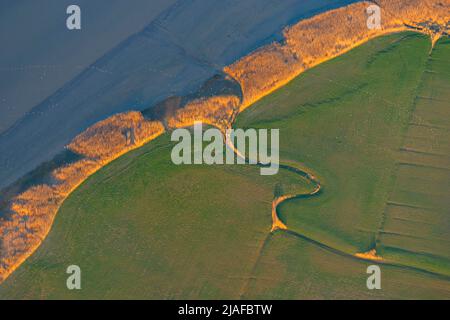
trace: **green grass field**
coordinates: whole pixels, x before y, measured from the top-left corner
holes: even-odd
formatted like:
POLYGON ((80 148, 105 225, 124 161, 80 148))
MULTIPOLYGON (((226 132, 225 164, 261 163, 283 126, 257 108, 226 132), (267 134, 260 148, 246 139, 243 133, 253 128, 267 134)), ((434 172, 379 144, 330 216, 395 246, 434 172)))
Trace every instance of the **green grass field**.
MULTIPOLYGON (((34 255, 0 286, 0 298, 148 298, 152 299, 201 298, 224 299, 230 298, 323 299, 345 298, 450 298, 448 247, 449 206, 444 194, 449 192, 448 174, 425 174, 420 170, 404 171, 400 164, 411 160, 401 158, 409 141, 421 143, 420 133, 412 130, 418 116, 443 129, 436 132, 443 141, 441 152, 448 150, 448 110, 444 104, 433 104, 435 117, 424 118, 428 113, 419 106, 424 96, 446 100, 450 83, 448 39, 441 41, 429 57, 430 41, 425 36, 405 33, 376 39, 344 55, 306 72, 281 89, 252 106, 237 118, 236 128, 280 128, 280 156, 283 161, 299 163, 308 168, 321 180, 324 192, 313 198, 287 201, 280 206, 281 218, 292 232, 277 231, 271 235, 271 201, 279 184, 296 187, 299 193, 311 191, 311 184, 283 170, 276 176, 260 176, 257 166, 174 166, 170 160, 171 143, 166 135, 116 160, 91 177, 65 201, 48 237, 34 255), (369 291, 366 287, 366 267, 371 264, 352 257, 355 252, 367 250, 375 246, 389 259, 406 267, 382 265, 382 290, 369 291), (402 192, 401 183, 426 192, 438 209, 428 216, 429 210, 393 212, 390 206, 397 202, 410 200, 396 197, 402 192), (82 269, 82 291, 66 289, 66 267, 74 263, 82 269), (392 237, 393 230, 400 234, 413 233, 426 241, 405 237, 392 237)), ((421 201, 420 193, 411 199, 421 201)))
POLYGON ((408 119, 415 91, 424 67, 429 45, 425 38, 413 35, 404 39, 394 36, 374 40, 367 45, 346 55, 345 59, 338 59, 324 64, 302 75, 277 92, 259 102, 240 117, 237 126, 281 128, 281 158, 301 161, 319 177, 324 187, 324 194, 309 201, 291 201, 282 206, 281 211, 283 219, 291 229, 339 248, 350 253, 367 250, 373 246, 376 231, 380 224, 384 201, 391 186, 395 152, 401 142, 401 133, 408 119), (408 63, 403 60, 408 57, 408 63))
POLYGON ((394 186, 385 207, 385 215, 382 231, 379 236, 379 246, 384 256, 394 260, 405 261, 410 265, 425 267, 430 270, 450 274, 450 207, 450 110, 449 106, 450 96, 450 39, 440 40, 426 64, 426 69, 422 76, 413 105, 414 109, 404 135, 404 139, 396 158, 397 162, 394 186))

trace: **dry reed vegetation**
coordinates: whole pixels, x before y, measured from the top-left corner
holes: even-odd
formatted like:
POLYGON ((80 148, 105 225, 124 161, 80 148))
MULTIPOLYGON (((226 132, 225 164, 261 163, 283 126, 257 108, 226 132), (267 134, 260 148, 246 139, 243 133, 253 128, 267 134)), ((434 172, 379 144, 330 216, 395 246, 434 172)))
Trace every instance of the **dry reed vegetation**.
POLYGON ((302 21, 283 30, 284 44, 274 43, 261 48, 237 61, 223 70, 241 84, 244 99, 241 109, 245 109, 256 101, 287 83, 305 70, 348 51, 353 48, 375 37, 395 32, 408 30, 410 26, 415 26, 422 32, 439 37, 439 32, 425 26, 440 25, 439 29, 445 29, 450 18, 450 0, 382 0, 376 2, 382 7, 382 18, 381 29, 368 29, 366 9, 374 2, 361 2, 333 10, 302 21))
MULTIPOLYGON (((241 87, 244 101, 233 95, 194 99, 165 120, 170 128, 190 126, 196 121, 200 121, 223 128, 228 125, 236 113, 285 84, 306 69, 339 55, 377 36, 408 29, 405 24, 415 26, 423 32, 437 34, 422 24, 436 24, 447 26, 450 16, 450 0, 379 0, 383 13, 382 30, 369 30, 366 25, 367 21, 366 8, 373 3, 363 2, 327 12, 284 29, 284 44, 275 43, 261 48, 224 68, 224 71, 235 79, 241 87)), ((48 233, 58 209, 66 197, 90 175, 106 164, 127 152, 143 145, 164 132, 164 126, 160 121, 146 121, 140 112, 129 112, 113 116, 92 126, 78 136, 67 147, 85 158, 74 163, 55 169, 51 174, 54 181, 51 185, 42 185, 34 186, 12 199, 7 212, 0 221, 0 283, 10 274, 29 256, 34 252, 48 233)))
POLYGON ((361 253, 356 253, 355 256, 356 257, 367 260, 380 261, 381 261, 385 260, 381 257, 377 255, 376 249, 373 249, 367 252, 361 253))
POLYGON ((217 126, 222 128, 228 124, 235 111, 239 106, 240 100, 237 96, 230 95, 226 96, 217 96, 213 97, 196 99, 191 102, 187 103, 185 107, 176 111, 174 115, 168 117, 167 122, 168 126, 172 128, 177 128, 191 126, 193 125, 195 121, 201 121, 206 124, 217 126))
POLYGON ((69 144, 68 148, 77 153, 96 160, 102 163, 107 163, 112 158, 116 158, 117 156, 142 145, 153 139, 155 135, 161 134, 164 130, 162 123, 155 121, 146 121, 140 112, 134 112, 136 111, 115 115, 92 126, 78 136, 69 144))

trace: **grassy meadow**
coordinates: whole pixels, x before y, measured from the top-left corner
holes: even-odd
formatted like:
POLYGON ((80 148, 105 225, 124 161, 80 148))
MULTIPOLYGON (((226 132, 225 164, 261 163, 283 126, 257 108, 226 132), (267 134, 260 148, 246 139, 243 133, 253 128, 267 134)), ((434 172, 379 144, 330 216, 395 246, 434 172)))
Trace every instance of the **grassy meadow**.
POLYGON ((39 249, 0 286, 0 299, 65 298, 231 299, 235 298, 276 299, 450 298, 448 226, 450 222, 448 196, 449 186, 449 109, 443 101, 449 101, 450 71, 448 61, 450 47, 448 39, 440 41, 429 57, 430 39, 410 32, 379 38, 306 72, 239 115, 235 126, 241 128, 280 128, 280 159, 308 168, 322 182, 323 192, 314 198, 287 200, 279 208, 281 218, 292 232, 278 231, 271 234, 271 202, 280 185, 295 189, 299 193, 312 191, 312 184, 285 170, 274 176, 260 176, 258 167, 246 165, 226 166, 187 165, 177 166, 170 161, 171 143, 167 134, 109 164, 91 177, 66 200, 56 218, 52 230, 39 249), (382 291, 366 289, 366 269, 371 263, 352 257, 354 253, 375 248, 399 266, 382 265, 382 291), (82 273, 82 290, 66 289, 66 267, 73 264, 80 266, 82 273), (419 123, 434 131, 440 146, 426 152, 428 134, 417 129, 419 123), (434 108, 430 115, 426 107, 434 108))
POLYGON ((450 202, 447 195, 450 189, 450 137, 449 133, 450 113, 448 109, 450 76, 449 67, 450 48, 448 39, 442 39, 429 55, 430 46, 429 39, 422 35, 407 33, 374 40, 342 57, 326 63, 305 73, 280 90, 259 102, 240 116, 237 126, 280 128, 282 135, 281 158, 301 160, 320 177, 324 190, 322 195, 306 201, 292 201, 282 204, 280 210, 282 219, 290 229, 310 238, 348 253, 361 252, 376 248, 381 255, 392 262, 412 266, 450 277, 449 245, 450 202))
POLYGON ((450 274, 450 211, 450 110, 449 106, 450 96, 450 39, 441 39, 434 49, 426 64, 426 69, 422 76, 413 105, 413 112, 404 135, 404 139, 396 158, 397 162, 394 186, 385 207, 382 231, 378 237, 380 251, 387 258, 399 261, 405 261, 410 265, 426 268, 438 273, 450 274))

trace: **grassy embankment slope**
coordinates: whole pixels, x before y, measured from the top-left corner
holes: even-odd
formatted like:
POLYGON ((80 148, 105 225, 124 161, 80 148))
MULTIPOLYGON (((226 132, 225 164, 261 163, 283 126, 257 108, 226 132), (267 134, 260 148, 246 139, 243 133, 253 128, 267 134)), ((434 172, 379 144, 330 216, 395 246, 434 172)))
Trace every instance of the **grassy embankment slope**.
MULTIPOLYGON (((379 226, 383 227, 383 211, 394 185, 398 152, 403 143, 423 75, 432 58, 428 57, 429 41, 426 37, 412 34, 398 34, 374 40, 342 56, 308 71, 278 91, 262 100, 238 117, 237 126, 281 128, 281 156, 284 160, 304 163, 320 178, 324 186, 324 193, 313 199, 288 201, 280 207, 281 216, 291 230, 337 249, 343 253, 331 252, 304 238, 279 231, 270 235, 270 209, 275 187, 278 183, 292 184, 293 176, 285 172, 273 177, 260 177, 258 168, 249 166, 173 166, 170 161, 170 144, 166 135, 116 160, 91 177, 65 201, 48 237, 34 255, 0 286, 0 298, 233 298, 241 297, 282 298, 449 298, 450 282, 426 273, 398 267, 383 265, 383 291, 369 292, 365 285, 367 263, 346 255, 371 248, 376 242, 379 226), (70 292, 65 286, 65 269, 70 263, 82 267, 83 290, 70 292)), ((438 271, 445 274, 449 264, 442 263, 438 271)), ((309 189, 304 180, 297 186, 305 192, 309 189)), ((445 42, 441 42, 436 50, 449 50, 445 42)), ((442 79, 448 86, 448 77, 442 79)), ((448 224, 448 217, 441 216, 448 224)))

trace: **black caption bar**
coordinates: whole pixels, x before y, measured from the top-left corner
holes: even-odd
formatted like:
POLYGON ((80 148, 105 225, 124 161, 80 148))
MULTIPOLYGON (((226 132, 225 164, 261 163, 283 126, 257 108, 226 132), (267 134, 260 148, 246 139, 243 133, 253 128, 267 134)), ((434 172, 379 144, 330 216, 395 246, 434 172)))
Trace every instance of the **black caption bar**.
POLYGON ((64 320, 66 313, 72 318, 77 315, 85 319, 85 315, 112 313, 119 318, 130 319, 134 316, 144 319, 268 319, 279 319, 283 317, 293 320, 292 315, 302 315, 299 319, 304 318, 308 314, 314 314, 314 317, 330 315, 337 316, 342 315, 367 313, 368 317, 375 309, 377 314, 396 308, 402 311, 403 315, 415 313, 421 310, 445 308, 449 306, 449 301, 279 301, 271 301, 267 300, 255 301, 180 301, 173 300, 165 301, 91 301, 0 301, 0 307, 3 312, 9 309, 14 312, 20 311, 22 316, 28 313, 33 317, 41 311, 47 314, 58 314, 58 319, 64 320), (66 311, 63 313, 55 313, 55 308, 66 311))

